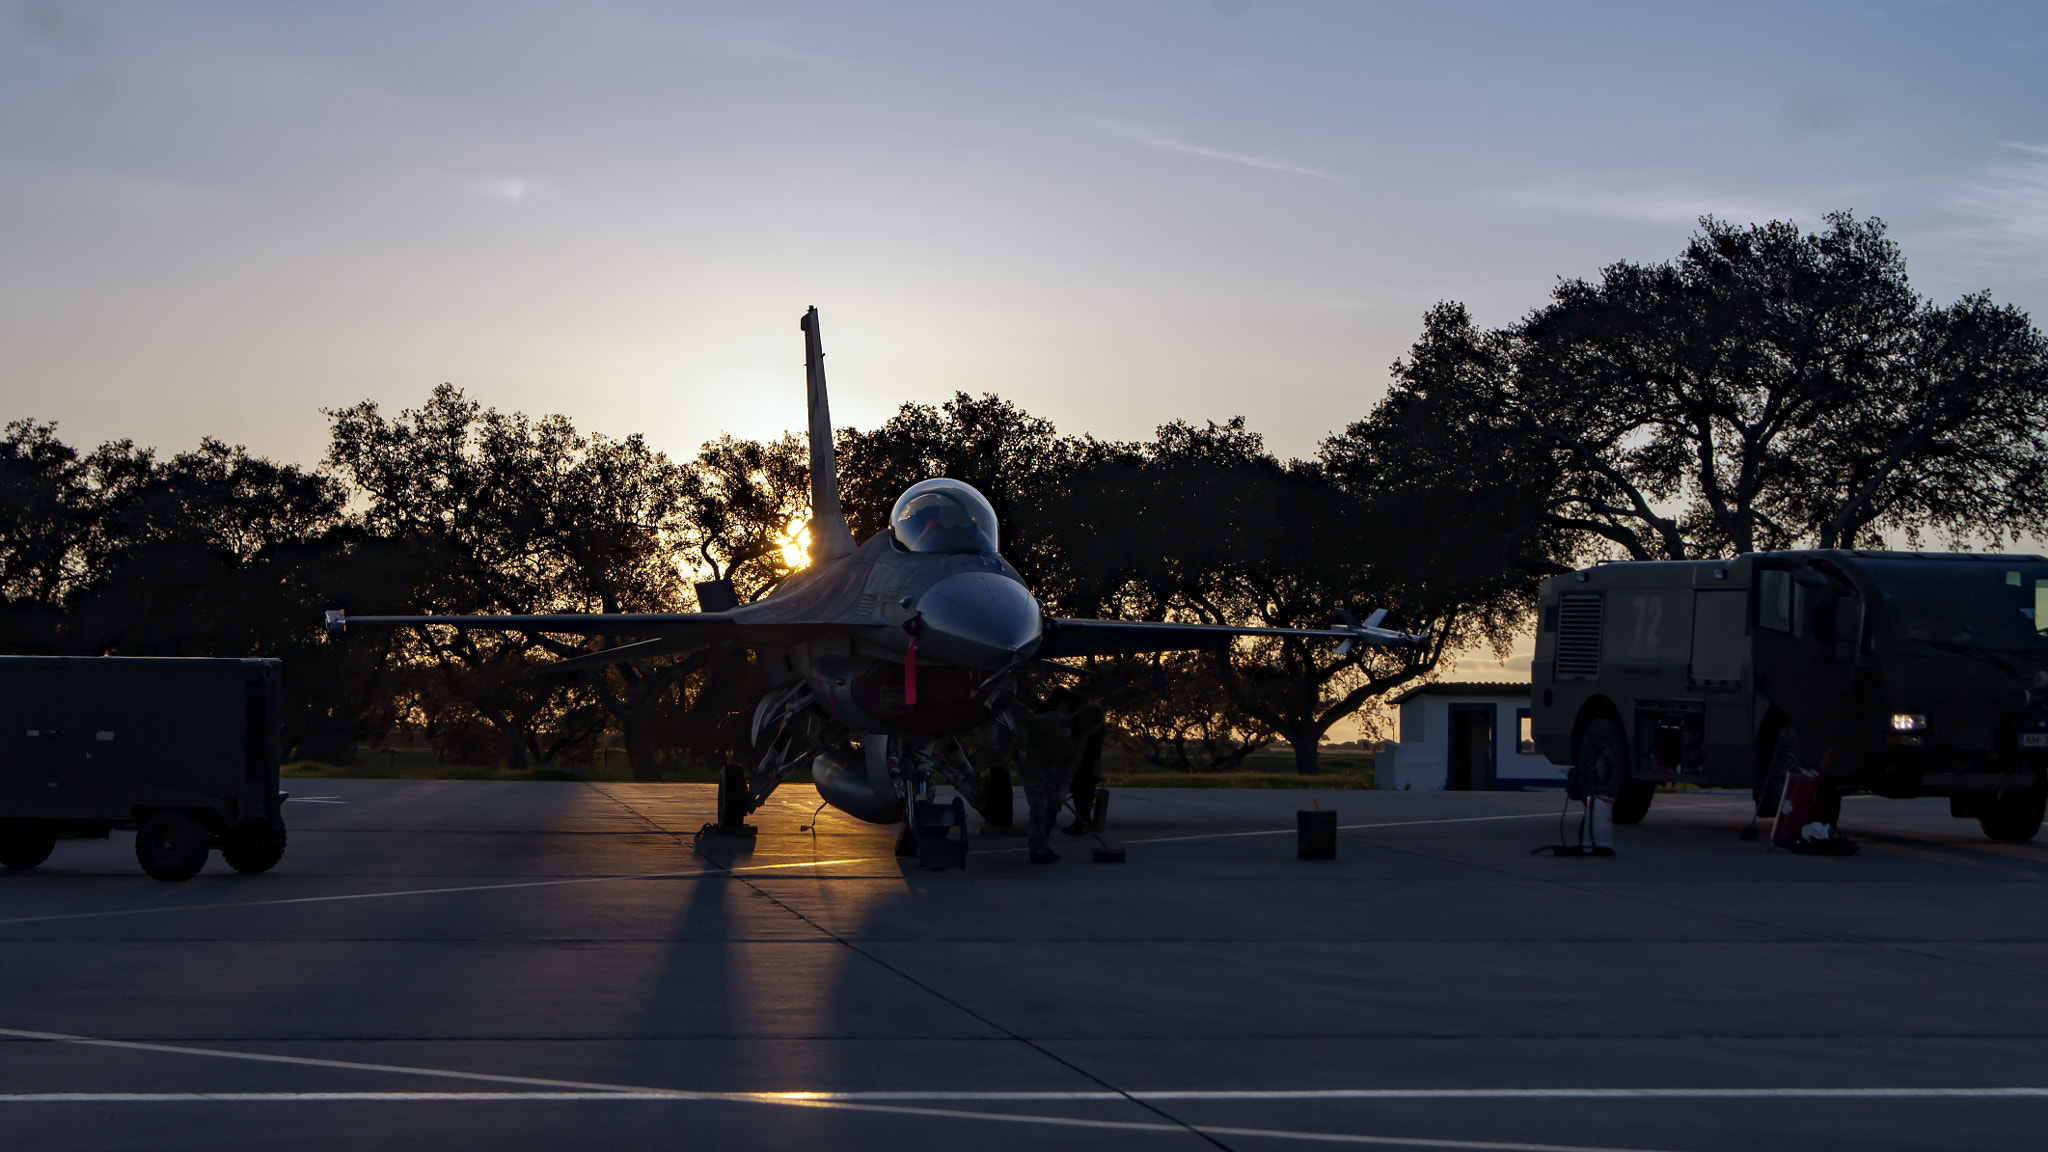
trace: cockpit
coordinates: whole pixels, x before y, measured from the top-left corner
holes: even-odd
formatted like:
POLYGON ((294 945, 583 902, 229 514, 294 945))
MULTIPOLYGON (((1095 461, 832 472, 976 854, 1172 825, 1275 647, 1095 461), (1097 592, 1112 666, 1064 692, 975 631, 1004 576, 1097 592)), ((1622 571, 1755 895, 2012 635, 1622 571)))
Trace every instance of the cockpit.
POLYGON ((940 478, 920 482, 906 490, 895 503, 890 516, 891 530, 896 543, 907 551, 919 553, 994 553, 999 551, 996 517, 991 504, 971 486, 954 479, 940 478))

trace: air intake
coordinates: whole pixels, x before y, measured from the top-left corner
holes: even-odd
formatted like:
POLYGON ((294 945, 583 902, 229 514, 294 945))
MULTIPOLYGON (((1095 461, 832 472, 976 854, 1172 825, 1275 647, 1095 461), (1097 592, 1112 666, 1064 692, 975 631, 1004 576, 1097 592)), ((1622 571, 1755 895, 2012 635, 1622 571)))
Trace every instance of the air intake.
POLYGON ((1599 675, 1602 626, 1602 596, 1597 593, 1575 593, 1562 596, 1558 627, 1554 674, 1557 679, 1594 679, 1599 675))

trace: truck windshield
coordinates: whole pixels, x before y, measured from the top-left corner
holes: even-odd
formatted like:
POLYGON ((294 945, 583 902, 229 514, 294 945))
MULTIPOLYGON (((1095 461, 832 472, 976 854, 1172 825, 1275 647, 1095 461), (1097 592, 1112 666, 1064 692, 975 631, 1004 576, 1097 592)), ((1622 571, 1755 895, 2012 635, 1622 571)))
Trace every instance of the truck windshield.
POLYGON ((1903 640, 1987 648, 2033 648, 2048 642, 2048 565, 2036 562, 1922 561, 1879 561, 1868 563, 1894 627, 1903 640))

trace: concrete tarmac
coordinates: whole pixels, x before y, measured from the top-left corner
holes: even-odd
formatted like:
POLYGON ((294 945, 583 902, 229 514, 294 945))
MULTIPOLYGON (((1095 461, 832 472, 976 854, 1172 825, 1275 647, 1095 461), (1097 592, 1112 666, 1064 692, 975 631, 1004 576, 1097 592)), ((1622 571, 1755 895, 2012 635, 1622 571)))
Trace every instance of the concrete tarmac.
POLYGON ((1665 794, 1610 860, 1529 855, 1559 834, 1557 794, 1328 792, 1316 798, 1341 814, 1338 860, 1297 861, 1293 826, 1309 792, 1124 790, 1112 800, 1112 839, 1128 847, 1127 864, 1091 864, 1085 841, 1065 837, 1061 864, 1029 866, 1020 836, 978 835, 967 871, 924 872, 892 856, 893 832, 825 812, 811 834, 812 789, 788 787, 755 817, 757 840, 696 839, 713 810, 711 786, 293 780, 290 852, 272 874, 242 878, 215 860, 191 883, 159 884, 138 873, 128 837, 62 843, 42 869, 0 875, 0 1145, 9 1148, 765 1148, 904 1149, 1405 1147, 1475 1149, 2033 1149, 2048 1139, 2048 845, 1994 845, 1936 801, 1849 800, 1844 824, 1864 845, 1855 858, 1803 858, 1739 840, 1747 797, 1665 794))

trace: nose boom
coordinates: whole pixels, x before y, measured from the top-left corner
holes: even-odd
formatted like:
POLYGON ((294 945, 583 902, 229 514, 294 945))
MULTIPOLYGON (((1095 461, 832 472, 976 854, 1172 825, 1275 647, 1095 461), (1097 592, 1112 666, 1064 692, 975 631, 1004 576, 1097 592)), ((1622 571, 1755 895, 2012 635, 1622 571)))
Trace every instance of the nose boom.
POLYGON ((950 575, 920 595, 916 607, 921 618, 920 649, 935 659, 953 665, 981 668, 999 668, 1031 654, 1042 638, 1042 616, 1037 602, 1019 582, 993 572, 973 572, 950 575))

